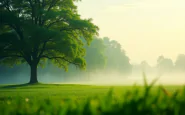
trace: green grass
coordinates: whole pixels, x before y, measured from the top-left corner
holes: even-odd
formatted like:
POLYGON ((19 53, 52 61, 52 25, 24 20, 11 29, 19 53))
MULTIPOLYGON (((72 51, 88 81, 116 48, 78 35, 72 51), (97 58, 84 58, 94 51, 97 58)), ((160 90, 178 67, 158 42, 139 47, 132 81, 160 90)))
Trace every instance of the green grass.
POLYGON ((163 86, 165 87, 149 85, 146 82, 144 86, 104 86, 82 85, 68 84, 64 85, 50 84, 43 84, 16 86, 0 86, 0 115, 185 115, 185 88, 182 86, 163 86))

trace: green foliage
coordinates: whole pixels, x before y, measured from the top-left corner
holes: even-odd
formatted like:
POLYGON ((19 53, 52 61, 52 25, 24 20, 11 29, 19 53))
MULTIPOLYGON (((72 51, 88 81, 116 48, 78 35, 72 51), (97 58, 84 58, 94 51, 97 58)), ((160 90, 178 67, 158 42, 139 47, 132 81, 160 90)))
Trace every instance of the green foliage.
POLYGON ((184 71, 185 69, 185 55, 183 54, 179 54, 177 57, 177 58, 175 62, 175 69, 180 71, 184 71))
POLYGON ((44 64, 45 61, 41 61, 47 59, 51 60, 54 64, 67 70, 69 64, 73 64, 82 69, 85 69, 86 64, 84 59, 85 53, 84 45, 80 37, 84 38, 89 45, 92 40, 94 35, 98 35, 98 27, 92 23, 92 19, 82 19, 77 11, 77 6, 73 3, 80 0, 0 0, 0 10, 1 18, 0 29, 1 27, 0 36, 0 60, 4 62, 5 64, 10 63, 11 65, 20 63, 25 62, 32 66, 36 66, 40 63, 44 64), (14 59, 14 62, 10 61, 14 59))
POLYGON ((103 39, 104 43, 106 47, 105 51, 105 55, 107 58, 107 63, 106 68, 109 72, 110 69, 110 71, 112 70, 117 71, 121 73, 127 74, 131 72, 132 67, 129 61, 129 59, 124 50, 122 49, 121 44, 114 40, 110 40, 110 39, 106 37, 104 38, 103 39))
POLYGON ((89 75, 91 75, 93 73, 103 72, 108 73, 114 71, 112 72, 116 72, 119 74, 123 75, 131 73, 132 66, 131 65, 128 58, 125 53, 122 49, 120 44, 114 40, 113 43, 109 40, 109 38, 103 38, 105 39, 94 37, 90 45, 84 43, 86 43, 82 36, 81 38, 80 38, 85 46, 84 47, 86 51, 86 53, 84 57, 86 61, 86 72, 82 71, 80 71, 73 66, 71 64, 68 69, 70 71, 67 73, 65 73, 50 65, 44 70, 48 72, 47 74, 56 75, 62 75, 67 77, 80 76, 84 76, 87 78, 89 78, 88 74, 89 75), (50 70, 51 73, 49 73, 50 70), (107 41, 105 40, 107 39, 107 41), (56 72, 53 72, 54 71, 56 72))
POLYGON ((89 47, 88 45, 85 46, 86 52, 86 54, 85 58, 87 63, 87 71, 92 72, 92 71, 101 70, 106 66, 105 48, 105 46, 102 39, 98 38, 94 38, 94 39, 89 47))
POLYGON ((164 56, 159 56, 157 60, 157 67, 160 74, 167 73, 168 71, 168 73, 172 71, 173 69, 173 61, 171 60, 172 59, 164 58, 164 56))
MULTIPOLYGON (((184 105, 185 107, 185 87, 174 91, 167 89, 170 87, 166 87, 158 86, 154 86, 155 80, 149 84, 146 81, 146 76, 144 75, 144 87, 138 86, 130 87, 130 89, 126 87, 122 86, 123 93, 120 92, 120 87, 116 87, 112 88, 108 91, 109 86, 96 86, 74 85, 42 85, 42 84, 19 87, 13 89, 9 87, 9 89, 1 89, 0 100, 0 113, 4 115, 12 115, 16 114, 23 115, 27 114, 32 115, 39 115, 43 114, 52 115, 109 115, 148 115, 146 114, 153 115, 185 115, 184 105), (105 95, 101 93, 107 91, 109 92, 105 95), (28 89, 33 92, 27 92, 28 89)), ((173 85, 171 89, 176 89, 173 85)))

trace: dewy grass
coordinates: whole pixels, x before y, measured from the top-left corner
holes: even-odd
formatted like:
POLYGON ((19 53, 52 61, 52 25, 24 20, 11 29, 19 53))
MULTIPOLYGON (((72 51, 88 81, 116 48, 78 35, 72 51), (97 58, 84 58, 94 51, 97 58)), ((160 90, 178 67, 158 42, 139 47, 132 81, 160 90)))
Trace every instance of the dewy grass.
MULTIPOLYGON (((97 92, 98 88, 96 89, 92 86, 90 86, 92 91, 85 91, 88 92, 81 95, 78 94, 83 90, 75 89, 76 90, 68 89, 63 90, 59 88, 55 90, 50 90, 53 88, 44 88, 43 90, 45 94, 41 94, 39 90, 34 88, 33 92, 29 93, 23 94, 21 91, 27 92, 23 87, 22 89, 15 89, 1 90, 0 99, 0 115, 185 115, 185 87, 180 90, 170 91, 166 90, 164 86, 153 86, 157 79, 152 82, 153 83, 148 84, 146 78, 145 74, 143 74, 144 78, 144 84, 143 89, 136 85, 132 88, 123 92, 120 96, 116 91, 117 89, 110 88, 106 95, 101 95, 102 91, 97 92), (65 90, 68 90, 68 94, 65 95, 65 90), (16 90, 19 92, 15 95, 16 90), (155 87, 155 90, 152 90, 153 87, 155 87), (93 96, 93 90, 95 93, 93 96)), ((86 90, 89 86, 85 86, 86 90)), ((78 88, 75 85, 74 88, 78 88)))

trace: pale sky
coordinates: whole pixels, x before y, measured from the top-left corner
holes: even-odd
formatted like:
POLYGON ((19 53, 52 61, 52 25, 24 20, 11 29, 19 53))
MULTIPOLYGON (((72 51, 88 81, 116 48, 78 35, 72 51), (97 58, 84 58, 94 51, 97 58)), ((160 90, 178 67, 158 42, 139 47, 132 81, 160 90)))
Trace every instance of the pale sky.
POLYGON ((81 14, 82 18, 93 18, 93 23, 97 25, 100 29, 99 33, 101 37, 108 37, 116 40, 121 43, 124 50, 126 50, 127 56, 129 56, 131 63, 139 63, 145 59, 150 65, 155 65, 158 56, 163 55, 168 58, 170 58, 174 61, 178 54, 185 54, 185 0, 82 0, 78 5, 79 14, 81 14))

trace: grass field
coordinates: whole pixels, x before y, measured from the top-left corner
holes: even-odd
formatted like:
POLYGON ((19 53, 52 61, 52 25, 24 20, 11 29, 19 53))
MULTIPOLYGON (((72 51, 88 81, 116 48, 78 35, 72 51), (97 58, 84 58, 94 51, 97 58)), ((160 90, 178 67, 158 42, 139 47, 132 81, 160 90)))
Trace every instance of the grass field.
POLYGON ((64 84, 66 85, 50 84, 22 85, 24 86, 18 85, 4 85, 0 86, 0 115, 185 115, 185 110, 183 109, 185 106, 185 88, 182 86, 166 86, 162 87, 160 86, 156 86, 150 87, 154 84, 148 85, 147 86, 147 82, 144 86, 104 86, 86 85, 64 84))

